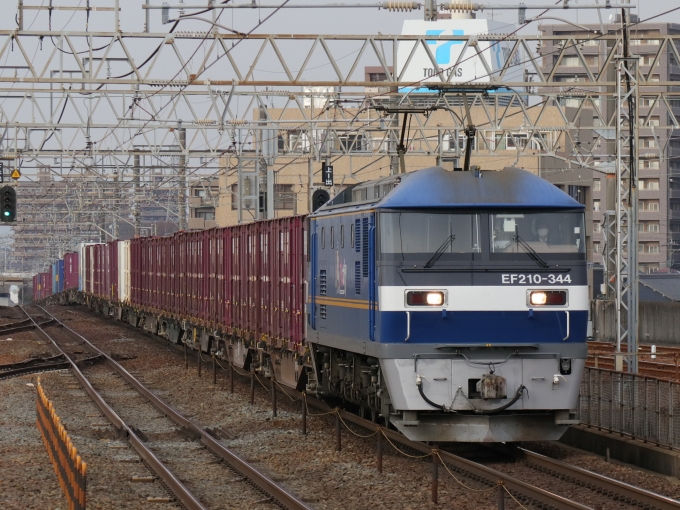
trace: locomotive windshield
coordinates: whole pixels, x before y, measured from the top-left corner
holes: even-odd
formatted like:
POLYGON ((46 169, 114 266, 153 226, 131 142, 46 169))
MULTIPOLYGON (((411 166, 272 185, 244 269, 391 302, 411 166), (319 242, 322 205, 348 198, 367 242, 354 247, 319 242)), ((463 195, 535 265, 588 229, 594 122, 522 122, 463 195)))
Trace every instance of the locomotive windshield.
POLYGON ((491 253, 521 253, 525 251, 527 246, 537 253, 585 253, 585 236, 582 213, 503 213, 490 215, 491 253))
POLYGON ((418 255, 428 257, 438 252, 443 255, 450 254, 469 254, 480 252, 479 226, 480 220, 479 214, 465 214, 405 212, 381 213, 380 222, 381 251, 383 255, 397 254, 403 257, 407 254, 418 255))

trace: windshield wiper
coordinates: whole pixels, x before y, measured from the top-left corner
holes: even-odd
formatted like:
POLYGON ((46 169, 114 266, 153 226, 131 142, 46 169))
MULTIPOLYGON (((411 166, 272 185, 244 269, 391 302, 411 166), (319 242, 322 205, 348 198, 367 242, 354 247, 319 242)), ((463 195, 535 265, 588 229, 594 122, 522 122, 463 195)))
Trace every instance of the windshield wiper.
POLYGON ((431 268, 437 261, 448 247, 452 244, 455 239, 455 235, 450 235, 441 245, 427 262, 424 266, 424 268, 431 268))
POLYGON ((546 269, 550 267, 545 260, 541 258, 535 250, 518 235, 517 231, 514 236, 514 240, 524 249, 528 256, 538 264, 540 268, 546 269))

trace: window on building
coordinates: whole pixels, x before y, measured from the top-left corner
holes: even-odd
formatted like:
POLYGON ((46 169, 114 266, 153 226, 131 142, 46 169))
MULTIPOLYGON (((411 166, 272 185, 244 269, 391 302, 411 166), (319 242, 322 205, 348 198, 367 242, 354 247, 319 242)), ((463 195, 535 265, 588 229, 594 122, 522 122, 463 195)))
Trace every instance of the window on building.
POLYGON ((372 147, 371 139, 360 132, 355 134, 346 134, 338 136, 339 148, 342 151, 370 151, 372 147))
POLYGON ((658 160, 640 160, 639 163, 639 168, 644 169, 658 169, 660 168, 660 164, 658 160))
POLYGON ((372 82, 378 82, 387 81, 387 77, 386 73, 383 73, 379 72, 377 73, 369 73, 369 81, 372 82))
POLYGON ((602 224, 599 222, 594 222, 593 225, 593 232, 596 233, 600 233, 602 230, 602 224))
POLYGON ((586 197, 586 187, 583 186, 569 185, 567 190, 568 194, 578 202, 583 205, 585 205, 586 197))
POLYGON ((294 210, 297 198, 296 194, 293 190, 293 184, 274 184, 274 208, 277 210, 294 210))
POLYGON ((482 150, 487 150, 492 152, 496 150, 496 137, 494 131, 482 131, 480 142, 482 150))
POLYGON ((641 147, 646 148, 658 148, 658 143, 656 139, 654 138, 644 138, 640 140, 641 146, 641 147))
POLYGON ((647 190, 659 190, 659 180, 657 179, 645 179, 640 181, 641 183, 641 188, 647 190))
MULTIPOLYGON (((577 56, 566 56, 564 57, 563 57, 560 63, 562 66, 573 67, 580 67, 582 66, 580 58, 577 56)), ((557 55, 555 58, 556 62, 557 60, 557 55)))
POLYGON ((196 197, 205 198, 206 196, 206 190, 204 189, 195 189, 194 192, 194 196, 196 197))
POLYGON ((539 132, 532 135, 530 143, 530 148, 534 150, 549 150, 552 148, 554 139, 554 133, 550 132, 539 132))
POLYGON ((593 190, 594 192, 598 192, 601 191, 601 180, 599 179, 594 179, 593 182, 593 190))
POLYGON ((600 200, 593 200, 593 210, 597 212, 598 211, 600 211, 600 200))
POLYGON ((656 212, 654 211, 659 211, 659 203, 658 201, 648 200, 643 200, 645 201, 640 201, 640 209, 645 211, 656 212))
POLYGON ((209 220, 214 221, 215 219, 215 208, 210 207, 208 208, 198 208, 195 210, 194 217, 197 218, 201 218, 205 220, 209 220))
POLYGON ((509 149, 519 148, 520 150, 526 148, 529 141, 529 133, 506 133, 506 147, 509 149))
POLYGON ((596 253, 600 253, 601 251, 601 246, 600 242, 593 242, 593 252, 596 253))

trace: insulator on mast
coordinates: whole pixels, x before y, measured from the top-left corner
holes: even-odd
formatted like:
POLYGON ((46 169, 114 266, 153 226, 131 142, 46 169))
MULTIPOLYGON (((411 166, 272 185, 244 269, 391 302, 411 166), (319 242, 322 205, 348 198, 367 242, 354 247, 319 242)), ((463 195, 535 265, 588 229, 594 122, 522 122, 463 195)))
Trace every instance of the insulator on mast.
POLYGON ((409 12, 415 10, 419 10, 421 6, 420 3, 416 2, 402 1, 396 0, 394 1, 383 2, 382 8, 392 12, 409 12))
POLYGON ((440 7, 443 10, 448 10, 454 13, 471 13, 480 9, 480 5, 470 2, 463 0, 454 0, 446 4, 441 4, 440 7))

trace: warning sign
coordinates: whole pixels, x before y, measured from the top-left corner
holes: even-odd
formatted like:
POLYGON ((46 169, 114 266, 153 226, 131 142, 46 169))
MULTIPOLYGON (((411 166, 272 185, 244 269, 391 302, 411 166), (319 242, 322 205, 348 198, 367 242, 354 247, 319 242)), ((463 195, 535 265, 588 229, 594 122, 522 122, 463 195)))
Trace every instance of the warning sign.
POLYGON ((21 176, 21 174, 19 170, 18 169, 14 169, 11 175, 11 178, 14 179, 19 179, 21 176))

